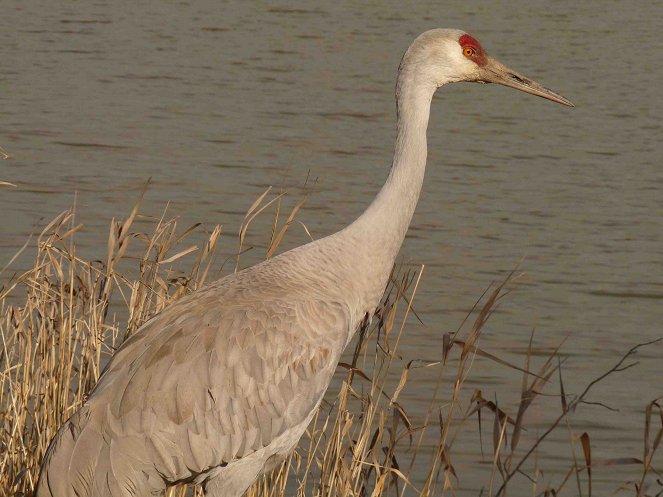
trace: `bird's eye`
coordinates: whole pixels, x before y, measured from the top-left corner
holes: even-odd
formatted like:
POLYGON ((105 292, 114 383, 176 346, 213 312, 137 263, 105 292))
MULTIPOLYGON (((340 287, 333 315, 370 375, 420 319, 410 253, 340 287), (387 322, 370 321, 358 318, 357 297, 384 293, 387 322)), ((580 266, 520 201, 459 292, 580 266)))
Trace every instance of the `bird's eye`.
POLYGON ((464 56, 469 57, 475 56, 477 53, 475 49, 471 47, 464 47, 463 52, 464 56))

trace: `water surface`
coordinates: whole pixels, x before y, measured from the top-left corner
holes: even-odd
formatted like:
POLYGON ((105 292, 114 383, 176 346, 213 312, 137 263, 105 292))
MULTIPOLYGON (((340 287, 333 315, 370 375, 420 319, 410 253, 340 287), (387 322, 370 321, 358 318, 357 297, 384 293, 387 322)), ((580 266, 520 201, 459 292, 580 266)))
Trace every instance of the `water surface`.
MULTIPOLYGON (((424 324, 412 320, 402 346, 405 358, 439 358, 441 333, 455 329, 484 288, 519 264, 525 275, 487 327, 481 346, 521 364, 530 331, 535 328, 538 346, 552 346, 568 336, 564 349, 567 392, 576 392, 611 365, 633 344, 662 336, 663 185, 660 82, 663 77, 662 5, 646 2, 492 2, 308 2, 295 8, 288 2, 181 2, 173 4, 142 2, 109 6, 102 3, 55 4, 30 0, 3 6, 0 35, 0 144, 12 157, 0 163, 0 179, 19 186, 0 190, 0 267, 5 264, 30 234, 76 202, 78 220, 87 226, 77 239, 82 253, 93 258, 103 253, 110 218, 125 215, 146 179, 153 177, 145 209, 156 216, 166 207, 186 225, 198 221, 223 224, 227 236, 221 251, 227 256, 236 250, 234 235, 248 206, 268 185, 291 192, 289 207, 311 192, 300 219, 316 239, 341 228, 361 212, 386 178, 395 136, 394 76, 401 55, 415 35, 434 26, 460 27, 474 34, 493 56, 572 99, 578 108, 570 109, 500 87, 459 84, 439 91, 434 101, 429 131, 429 161, 424 192, 401 253, 406 264, 426 266, 415 307, 424 324)), ((661 345, 638 354, 639 365, 600 385, 592 397, 620 410, 616 412, 586 405, 574 418, 574 431, 590 431, 595 457, 641 457, 644 404, 662 394, 661 345)), ((474 379, 506 406, 513 407, 518 391, 518 377, 487 361, 477 361, 474 379)), ((425 411, 436 373, 420 369, 403 401, 418 417, 425 411)), ((596 471, 600 491, 610 491, 635 474, 629 467, 596 471)), ((564 434, 540 452, 552 462, 568 460, 570 450, 564 434)), ((470 445, 461 487, 474 493, 471 462, 481 458, 477 446, 470 445)), ((269 220, 256 224, 253 243, 262 244, 269 220)), ((301 228, 285 239, 288 248, 308 238, 301 228)), ((258 261, 265 252, 255 250, 244 261, 258 261)), ((548 475, 554 485, 560 474, 548 475)))

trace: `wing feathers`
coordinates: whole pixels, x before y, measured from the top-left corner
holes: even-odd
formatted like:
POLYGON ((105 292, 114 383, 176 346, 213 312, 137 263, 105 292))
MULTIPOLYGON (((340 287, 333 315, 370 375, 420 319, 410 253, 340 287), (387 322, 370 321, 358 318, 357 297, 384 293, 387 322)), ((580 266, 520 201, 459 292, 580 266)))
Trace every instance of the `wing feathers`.
POLYGON ((111 361, 84 407, 99 416, 93 427, 73 428, 80 436, 70 437, 59 461, 51 466, 66 472, 75 471, 76 488, 86 496, 105 485, 113 492, 136 493, 135 481, 122 475, 143 471, 149 481, 174 481, 195 477, 202 472, 245 456, 268 445, 289 429, 300 425, 317 405, 331 377, 353 322, 346 307, 340 304, 291 300, 242 301, 241 305, 214 295, 212 287, 195 299, 184 299, 151 320, 124 344, 111 361), (72 459, 88 461, 79 468, 69 467, 65 453, 72 459))

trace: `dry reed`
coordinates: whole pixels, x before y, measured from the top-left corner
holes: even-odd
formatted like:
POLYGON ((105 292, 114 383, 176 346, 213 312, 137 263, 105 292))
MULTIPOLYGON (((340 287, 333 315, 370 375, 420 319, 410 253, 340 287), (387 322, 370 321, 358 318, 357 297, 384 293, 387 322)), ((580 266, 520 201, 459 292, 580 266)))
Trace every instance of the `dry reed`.
MULTIPOLYGON (((655 495, 663 486, 652 461, 663 436, 663 411, 660 398, 646 405, 643 457, 606 461, 592 460, 590 434, 574 432, 570 418, 595 383, 618 371, 642 344, 633 347, 612 370, 589 383, 586 390, 573 398, 565 392, 561 374, 562 358, 554 349, 535 371, 532 339, 522 367, 511 365, 479 347, 481 332, 515 278, 513 274, 487 290, 468 316, 457 332, 442 334, 440 357, 432 364, 403 359, 398 353, 423 271, 395 271, 375 318, 359 331, 350 361, 339 364, 344 374, 339 394, 321 407, 300 443, 298 450, 271 474, 258 481, 248 492, 249 497, 316 496, 358 497, 456 495, 469 485, 455 467, 455 450, 466 427, 481 433, 482 418, 492 420, 492 453, 471 478, 471 486, 484 495, 557 495, 575 483, 577 495, 591 495, 593 469, 615 464, 634 464, 639 470, 625 487, 629 495, 655 495), (479 357, 521 371, 520 400, 512 412, 485 397, 482 391, 465 386, 473 363, 479 357), (573 454, 566 473, 554 482, 543 478, 537 449, 560 424, 568 430, 573 454), (438 379, 427 411, 416 424, 401 401, 416 367, 438 367, 438 379), (523 437, 527 412, 557 374, 559 382, 560 409, 542 435, 523 437), (424 478, 413 479, 414 469, 424 478)), ((140 199, 127 218, 111 222, 105 256, 100 261, 79 258, 73 236, 80 229, 71 210, 58 215, 38 236, 33 267, 19 275, 5 277, 0 292, 0 496, 32 495, 41 459, 57 428, 79 407, 99 377, 106 361, 122 341, 155 313, 208 281, 215 266, 221 226, 207 230, 203 247, 187 246, 190 234, 204 230, 199 224, 180 231, 177 219, 153 219, 149 235, 138 230, 140 199), (172 264, 189 260, 187 267, 174 272, 172 264)), ((268 190, 250 207, 240 230, 237 268, 250 221, 273 205, 276 209, 266 256, 274 255, 302 204, 300 202, 282 222, 280 196, 268 200, 268 190)), ((168 490, 171 497, 201 492, 181 487, 168 490)))

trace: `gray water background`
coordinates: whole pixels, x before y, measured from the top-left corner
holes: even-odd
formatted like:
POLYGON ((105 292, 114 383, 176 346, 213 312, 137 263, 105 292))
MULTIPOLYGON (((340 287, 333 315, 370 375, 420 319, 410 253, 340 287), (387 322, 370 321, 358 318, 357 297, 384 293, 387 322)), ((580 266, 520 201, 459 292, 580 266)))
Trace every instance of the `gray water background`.
MULTIPOLYGON (((0 188, 0 267, 4 266, 30 235, 61 211, 77 203, 77 220, 86 226, 76 239, 82 255, 99 258, 104 252, 110 219, 126 215, 147 178, 153 177, 143 212, 159 216, 165 207, 186 226, 195 222, 224 225, 221 253, 231 255, 237 248, 236 234, 247 207, 270 185, 289 192, 286 207, 311 194, 299 216, 315 239, 340 229, 364 209, 388 173, 395 134, 394 77, 401 54, 416 35, 432 27, 459 27, 475 35, 493 56, 572 99, 578 107, 570 109, 501 87, 461 84, 440 90, 434 99, 429 130, 429 160, 424 190, 401 254, 406 265, 426 265, 415 306, 424 324, 411 320, 401 346, 404 359, 439 359, 442 332, 455 330, 483 289, 518 265, 526 273, 486 328, 481 347, 521 365, 530 333, 535 328, 537 348, 552 347, 568 336, 563 349, 566 392, 575 393, 610 366, 632 345, 662 336, 663 260, 663 174, 661 136, 663 39, 660 35, 663 4, 646 2, 401 2, 117 2, 29 2, 3 2, 0 27, 0 144, 12 157, 0 163, 0 180, 17 183, 17 188, 0 188)), ((619 409, 616 413, 597 406, 584 406, 573 418, 573 432, 590 432, 594 457, 641 457, 645 403, 663 394, 663 347, 657 344, 638 353, 639 365, 599 385, 591 398, 619 409)), ((519 391, 519 376, 489 361, 477 360, 471 381, 512 413, 519 391)), ((401 399, 417 420, 426 409, 437 372, 417 369, 401 399)), ((559 482, 571 454, 564 432, 540 450, 538 459, 552 484, 559 482)), ((485 481, 477 474, 481 457, 476 437, 470 436, 459 458, 461 487, 474 496, 485 481)), ((595 490, 606 492, 639 475, 633 466, 596 469, 595 490)), ((270 219, 258 220, 251 240, 258 248, 244 256, 244 265, 262 259, 270 219)), ((542 428, 559 406, 555 398, 534 411, 530 426, 542 428)), ((307 240, 304 230, 296 226, 283 242, 286 249, 307 240)))

